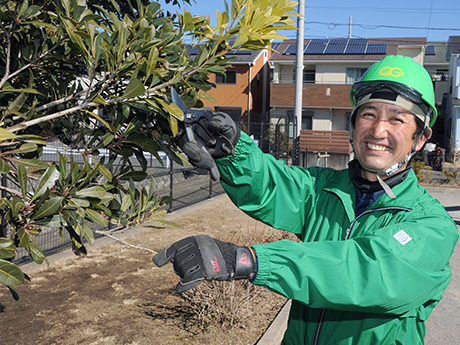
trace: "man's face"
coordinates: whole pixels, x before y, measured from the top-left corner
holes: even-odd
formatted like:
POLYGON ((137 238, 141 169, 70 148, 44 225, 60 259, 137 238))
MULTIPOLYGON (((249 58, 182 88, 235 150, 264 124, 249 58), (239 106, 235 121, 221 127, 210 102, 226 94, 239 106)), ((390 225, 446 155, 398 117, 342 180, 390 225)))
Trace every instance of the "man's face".
MULTIPOLYGON (((409 154, 415 141, 414 136, 417 127, 414 115, 403 108, 392 104, 377 102, 363 104, 357 111, 355 126, 353 132, 353 144, 356 157, 364 169, 362 171, 362 176, 372 181, 376 180, 376 171, 383 171, 400 162, 409 154)), ((417 145, 417 151, 421 148, 429 137, 422 136, 417 145)))

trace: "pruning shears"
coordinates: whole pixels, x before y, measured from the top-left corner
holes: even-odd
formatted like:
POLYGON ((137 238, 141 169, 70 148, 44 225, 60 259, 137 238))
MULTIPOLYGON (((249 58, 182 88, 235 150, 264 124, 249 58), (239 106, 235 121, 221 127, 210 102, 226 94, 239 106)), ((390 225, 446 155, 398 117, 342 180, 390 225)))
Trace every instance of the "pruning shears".
POLYGON ((212 162, 212 165, 209 169, 211 179, 218 182, 220 178, 220 174, 216 165, 208 149, 209 148, 218 148, 224 152, 228 152, 230 154, 234 148, 230 141, 225 136, 213 134, 209 132, 206 122, 210 120, 214 116, 214 112, 210 110, 197 110, 188 108, 180 96, 174 88, 171 88, 171 92, 172 102, 182 110, 184 114, 184 121, 183 121, 187 138, 191 142, 196 143, 204 156, 209 157, 212 162))

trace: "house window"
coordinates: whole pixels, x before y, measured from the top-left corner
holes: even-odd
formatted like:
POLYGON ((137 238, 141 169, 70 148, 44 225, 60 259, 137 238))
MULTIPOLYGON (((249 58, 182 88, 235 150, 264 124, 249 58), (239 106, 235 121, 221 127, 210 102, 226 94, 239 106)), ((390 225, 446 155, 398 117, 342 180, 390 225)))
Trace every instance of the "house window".
POLYGON ((231 70, 227 71, 226 70, 225 74, 216 74, 216 79, 215 77, 216 84, 236 84, 237 74, 237 72, 233 70, 234 71, 231 70))
POLYGON ((352 84, 360 80, 362 76, 363 76, 367 69, 368 68, 347 68, 346 73, 346 83, 348 84, 352 84))
MULTIPOLYGON (((314 113, 313 111, 309 110, 303 110, 302 113, 302 117, 301 130, 312 130, 312 121, 314 113)), ((287 113, 288 119, 292 119, 294 115, 294 111, 292 110, 288 110, 287 113)))
POLYGON ((312 130, 312 121, 314 113, 313 111, 309 111, 303 110, 302 113, 302 118, 301 129, 304 130, 312 130))
POLYGON ((351 114, 350 112, 346 112, 346 122, 345 127, 346 131, 350 131, 351 129, 351 123, 350 118, 351 120, 351 114))
MULTIPOLYGON (((316 73, 315 69, 303 69, 303 84, 314 84, 315 82, 315 73, 316 73)), ((296 70, 295 68, 293 71, 293 80, 295 83, 296 70)))

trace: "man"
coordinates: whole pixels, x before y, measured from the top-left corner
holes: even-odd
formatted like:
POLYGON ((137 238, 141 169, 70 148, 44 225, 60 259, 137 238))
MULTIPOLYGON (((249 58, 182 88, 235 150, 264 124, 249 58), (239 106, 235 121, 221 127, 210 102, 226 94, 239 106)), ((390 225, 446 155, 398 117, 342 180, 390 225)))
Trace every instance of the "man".
MULTIPOLYGON (((292 308, 283 342, 287 345, 316 344, 396 344, 415 345, 424 343, 425 321, 440 299, 450 280, 449 260, 458 238, 457 227, 442 206, 419 185, 409 160, 431 136, 431 128, 437 116, 431 79, 426 70, 411 58, 400 56, 388 56, 368 69, 361 81, 352 85, 351 96, 353 105, 351 141, 356 159, 350 162, 349 169, 339 171, 317 167, 290 167, 261 152, 245 133, 238 133, 229 119, 220 113, 210 121, 209 131, 217 136, 223 134, 236 145, 234 153, 227 156, 215 155, 223 186, 234 203, 249 215, 274 227, 295 233, 302 242, 282 241, 250 247, 240 247, 204 236, 189 237, 167 247, 153 258, 157 266, 172 261, 176 272, 182 278, 176 290, 184 291, 206 279, 226 280, 246 279, 292 299, 292 308)), ((209 146, 211 155, 218 152, 209 146)))

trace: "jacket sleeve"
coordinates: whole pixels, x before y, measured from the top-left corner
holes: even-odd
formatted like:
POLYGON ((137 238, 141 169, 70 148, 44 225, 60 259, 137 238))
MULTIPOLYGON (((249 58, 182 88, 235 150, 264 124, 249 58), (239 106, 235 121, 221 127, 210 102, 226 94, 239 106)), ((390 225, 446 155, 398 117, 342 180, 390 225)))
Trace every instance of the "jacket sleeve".
POLYGON ((241 132, 241 137, 235 149, 235 155, 216 160, 221 176, 221 184, 230 198, 236 206, 252 217, 278 229, 285 230, 300 234, 305 223, 307 205, 313 205, 315 192, 319 181, 317 171, 313 169, 306 169, 299 167, 289 167, 282 161, 276 160, 273 156, 263 153, 246 133, 241 132))
POLYGON ((370 233, 344 241, 328 241, 301 243, 282 241, 253 246, 256 252, 259 268, 254 284, 264 286, 291 299, 297 300, 310 307, 374 313, 404 314, 425 304, 436 304, 450 280, 449 260, 458 238, 458 232, 454 223, 446 213, 440 212, 424 217, 410 217, 402 223, 387 226, 370 233), (412 239, 403 245, 396 237, 402 229, 412 239))

